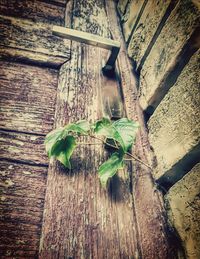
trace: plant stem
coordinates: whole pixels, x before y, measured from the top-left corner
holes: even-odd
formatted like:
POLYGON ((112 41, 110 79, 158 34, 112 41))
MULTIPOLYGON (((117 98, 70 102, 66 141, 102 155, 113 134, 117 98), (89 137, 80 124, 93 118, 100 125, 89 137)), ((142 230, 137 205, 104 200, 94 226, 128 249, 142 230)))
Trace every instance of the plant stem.
MULTIPOLYGON (((87 135, 90 137, 96 139, 100 141, 104 144, 113 148, 118 149, 120 148, 116 146, 106 142, 105 139, 102 139, 94 135, 90 134, 91 135, 87 135)), ((132 158, 133 159, 127 159, 130 160, 135 160, 141 163, 147 167, 152 170, 152 168, 147 164, 137 157, 128 152, 126 152, 124 153, 132 158)), ((86 134, 85 136, 87 136, 86 134)), ((125 160, 127 160, 126 158, 125 160)))
POLYGON ((89 143, 81 142, 77 142, 78 145, 99 145, 103 143, 89 143))
POLYGON ((126 152, 125 154, 126 154, 135 160, 141 163, 147 167, 152 170, 152 168, 147 164, 137 157, 133 155, 130 153, 126 152))

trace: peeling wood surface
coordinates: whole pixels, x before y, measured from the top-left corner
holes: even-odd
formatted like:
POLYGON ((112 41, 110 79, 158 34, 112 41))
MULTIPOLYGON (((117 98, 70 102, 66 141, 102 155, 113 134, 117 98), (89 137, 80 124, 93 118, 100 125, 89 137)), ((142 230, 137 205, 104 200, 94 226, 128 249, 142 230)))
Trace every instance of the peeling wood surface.
POLYGON ((17 60, 23 61, 23 58, 26 62, 29 60, 36 63, 41 63, 52 66, 58 66, 70 59, 70 41, 52 35, 52 25, 41 23, 36 23, 26 20, 14 18, 12 17, 0 16, 0 36, 1 40, 0 44, 2 47, 1 52, 1 57, 5 57, 10 58, 17 60))
POLYGON ((52 128, 54 119, 54 110, 57 86, 57 71, 52 69, 42 68, 9 62, 0 61, 0 93, 1 97, 0 102, 0 128, 15 130, 32 133, 45 134, 49 132, 52 128))
POLYGON ((44 197, 46 180, 47 168, 41 167, 37 167, 15 163, 0 161, 0 258, 7 258, 19 257, 28 258, 36 258, 38 253, 38 249, 43 207, 44 203, 44 197))
POLYGON ((151 108, 153 111, 157 107, 159 103, 172 85, 173 85, 177 78, 183 68, 183 65, 188 62, 188 60, 194 52, 191 48, 196 48, 195 43, 192 38, 196 35, 199 37, 200 12, 200 8, 195 5, 192 0, 183 0, 178 2, 175 9, 172 12, 151 50, 151 51, 146 60, 141 71, 140 90, 140 103, 143 109, 151 108))
MULTIPOLYGON (((43 227, 40 245, 40 258, 62 258, 66 257, 79 258, 120 258, 137 257, 138 253, 138 247, 136 239, 137 232, 135 219, 133 211, 130 176, 131 168, 128 168, 112 181, 109 191, 104 191, 100 185, 97 173, 98 166, 108 157, 108 153, 104 152, 101 146, 92 146, 82 145, 77 150, 73 156, 72 162, 73 168, 71 172, 62 167, 56 162, 51 163, 49 168, 45 203, 43 227)), ((66 122, 86 118, 93 121, 102 115, 101 105, 100 103, 104 81, 101 73, 102 63, 102 50, 89 46, 81 45, 77 43, 72 43, 72 59, 60 69, 58 93, 56 111, 55 126, 64 125, 66 122)), ((82 1, 75 1, 75 7, 78 17, 74 14, 71 27, 107 37, 109 32, 105 10, 104 1, 98 1, 90 0, 84 5, 82 1)))
POLYGON ((11 132, 0 130, 0 141, 1 147, 0 154, 0 158, 6 159, 23 162, 31 164, 46 165, 47 165, 48 161, 47 154, 46 156, 44 145, 44 137, 42 136, 38 136, 34 135, 26 134, 11 132))
MULTIPOLYGON (((162 196, 155 187, 155 184, 152 177, 152 172, 146 167, 134 162, 132 166, 133 192, 133 202, 138 231, 137 241, 139 244, 139 251, 138 258, 157 258, 164 259, 175 258, 175 244, 171 242, 169 237, 167 221, 163 204, 162 196)), ((118 64, 125 104, 128 118, 139 121, 141 128, 137 137, 135 149, 132 152, 145 162, 153 167, 154 166, 152 153, 148 139, 141 108, 138 101, 137 84, 136 78, 134 76, 126 52, 126 48, 120 28, 119 23, 115 14, 115 4, 110 0, 107 4, 108 15, 109 19, 111 32, 115 40, 120 40, 122 45, 118 60, 118 64)))
POLYGON ((48 160, 44 146, 44 135, 52 129, 54 120, 56 96, 58 80, 56 69, 42 68, 41 66, 57 68, 70 58, 70 42, 56 37, 51 34, 52 23, 62 25, 64 21, 64 1, 54 1, 54 5, 40 1, 8 1, 0 0, 0 13, 7 16, 0 16, 1 25, 0 60, 0 158, 0 258, 38 258, 39 242, 41 231, 43 209, 46 185, 48 160), (17 19, 18 16, 26 19, 17 19))
POLYGON ((67 2, 70 0, 40 0, 38 1, 45 2, 51 4, 53 4, 59 6, 65 7, 67 2))
POLYGON ((49 2, 45 2, 36 0, 25 0, 21 1, 13 0, 0 0, 0 14, 8 16, 18 17, 28 19, 33 21, 34 22, 41 22, 54 24, 59 25, 64 25, 65 8, 60 6, 56 6, 52 4, 48 1, 49 2))
POLYGON ((71 57, 67 57, 51 56, 47 54, 42 53, 29 50, 13 48, 12 47, 0 46, 0 59, 12 62, 35 65, 42 67, 47 67, 55 69, 59 69, 60 66, 70 58, 71 57))

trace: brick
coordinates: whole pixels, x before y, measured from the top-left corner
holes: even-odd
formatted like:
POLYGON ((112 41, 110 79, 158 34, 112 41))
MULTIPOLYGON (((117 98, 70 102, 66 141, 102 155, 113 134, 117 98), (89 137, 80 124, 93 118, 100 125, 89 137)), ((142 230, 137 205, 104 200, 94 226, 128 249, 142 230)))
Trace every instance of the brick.
POLYGON ((151 117, 148 123, 149 133, 149 139, 156 155, 158 164, 154 172, 155 179, 162 177, 162 179, 172 184, 181 178, 183 173, 191 164, 196 162, 200 153, 200 108, 199 110, 200 98, 199 84, 200 82, 199 76, 200 60, 200 50, 194 54, 187 65, 182 72, 174 86, 170 89, 168 93, 157 108, 151 117))
POLYGON ((128 53, 130 57, 134 59, 135 60, 137 64, 137 69, 140 65, 143 57, 148 48, 149 47, 154 35, 158 28, 166 12, 166 11, 172 1, 172 5, 177 1, 165 0, 167 1, 157 0, 150 0, 152 1, 148 1, 142 14, 134 32, 131 38, 128 48, 128 53))
POLYGON ((120 16, 124 16, 122 15, 125 13, 126 5, 128 4, 128 0, 119 0, 117 7, 118 13, 119 11, 120 16))
POLYGON ((176 229, 183 243, 184 248, 188 259, 193 259, 200 258, 200 206, 200 162, 185 176, 171 188, 165 197, 165 199, 168 205, 168 215, 170 220, 172 224, 176 229))
POLYGON ((144 3, 147 2, 144 0, 131 0, 126 9, 126 13, 124 15, 124 23, 122 24, 124 36, 126 41, 128 40, 132 32, 133 31, 136 24, 144 3))
POLYGON ((150 107, 154 110, 172 85, 172 81, 174 81, 178 74, 179 70, 183 68, 182 63, 186 62, 185 58, 181 59, 181 56, 185 53, 186 56, 190 55, 191 51, 190 48, 186 54, 185 51, 185 47, 199 25, 200 19, 199 21, 200 13, 199 8, 190 0, 181 0, 171 14, 161 32, 150 52, 149 56, 147 58, 141 71, 140 94, 140 104, 144 110, 150 107))

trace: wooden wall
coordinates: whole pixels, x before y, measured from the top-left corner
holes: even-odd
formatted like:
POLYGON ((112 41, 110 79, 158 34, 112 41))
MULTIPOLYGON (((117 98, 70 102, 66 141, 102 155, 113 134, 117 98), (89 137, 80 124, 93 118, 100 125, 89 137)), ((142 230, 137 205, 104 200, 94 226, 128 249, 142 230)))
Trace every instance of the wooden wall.
MULTIPOLYGON (((118 11, 121 21, 121 26, 126 43, 128 54, 132 61, 136 72, 139 78, 139 101, 145 115, 149 133, 149 140, 156 156, 157 164, 153 174, 158 184, 167 192, 172 186, 176 186, 177 181, 182 181, 183 176, 187 174, 200 160, 200 81, 199 77, 200 61, 200 54, 199 50, 200 44, 200 5, 199 1, 187 0, 180 1, 176 0, 158 1, 160 0, 137 0, 123 1, 118 1, 118 11)), ((185 238, 186 234, 181 236, 189 258, 196 258, 200 256, 200 251, 197 246, 193 246, 193 257, 188 249, 189 243, 192 239, 188 240, 185 238)), ((187 231, 184 227, 179 225, 176 218, 176 227, 179 234, 187 231)), ((191 191, 191 197, 188 197, 188 202, 192 200, 196 201, 198 194, 191 191)), ((200 244, 200 238, 193 235, 194 242, 200 244)), ((195 234, 198 228, 194 225, 192 230, 195 234)), ((191 219, 187 214, 188 224, 191 219)), ((199 205, 195 205, 197 206, 195 211, 199 209, 199 205)), ((178 191, 184 192, 183 188, 178 191)), ((173 199, 172 192, 170 198, 173 199)))
POLYGON ((0 258, 37 258, 41 231, 46 184, 48 165, 48 159, 45 153, 44 146, 44 139, 46 134, 52 129, 54 121, 55 105, 58 80, 58 68, 70 58, 70 43, 52 35, 51 30, 53 24, 64 25, 65 7, 65 1, 47 1, 27 0, 23 1, 5 0, 0 0, 0 109, 0 258))

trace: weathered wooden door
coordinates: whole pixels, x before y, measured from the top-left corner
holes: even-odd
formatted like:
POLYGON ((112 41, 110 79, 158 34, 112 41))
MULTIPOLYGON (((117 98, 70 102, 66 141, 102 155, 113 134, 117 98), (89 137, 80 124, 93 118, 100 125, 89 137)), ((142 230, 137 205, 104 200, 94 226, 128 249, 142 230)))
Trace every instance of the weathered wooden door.
POLYGON ((52 36, 51 29, 53 24, 60 25, 64 25, 65 5, 64 1, 20 1, 5 1, 1 0, 0 3, 0 82, 0 136, 1 147, 0 156, 1 178, 0 189, 1 193, 0 218, 0 258, 35 258, 38 253, 39 241, 41 230, 42 218, 48 166, 48 161, 44 149, 44 135, 53 128, 58 78, 59 67, 65 62, 70 59, 70 42, 52 36))
POLYGON ((1 1, 1 72, 0 76, 1 94, 1 186, 0 257, 4 257, 43 258, 174 258, 168 239, 165 219, 161 196, 154 187, 150 169, 136 162, 129 162, 125 171, 121 172, 111 183, 109 190, 105 191, 100 186, 97 174, 98 165, 109 155, 98 145, 81 145, 73 157, 73 170, 67 171, 55 161, 48 162, 43 143, 45 134, 53 128, 63 125, 68 122, 83 119, 95 120, 108 112, 106 98, 109 97, 111 108, 123 109, 124 116, 140 121, 141 128, 137 138, 135 151, 140 158, 150 165, 152 160, 142 115, 137 100, 136 80, 131 72, 117 18, 114 1, 77 0, 65 2, 60 0, 50 1, 1 1), (121 41, 122 46, 117 65, 118 76, 112 80, 102 75, 101 69, 108 53, 100 49, 75 42, 67 41, 51 35, 51 24, 56 24, 99 35, 121 41))

